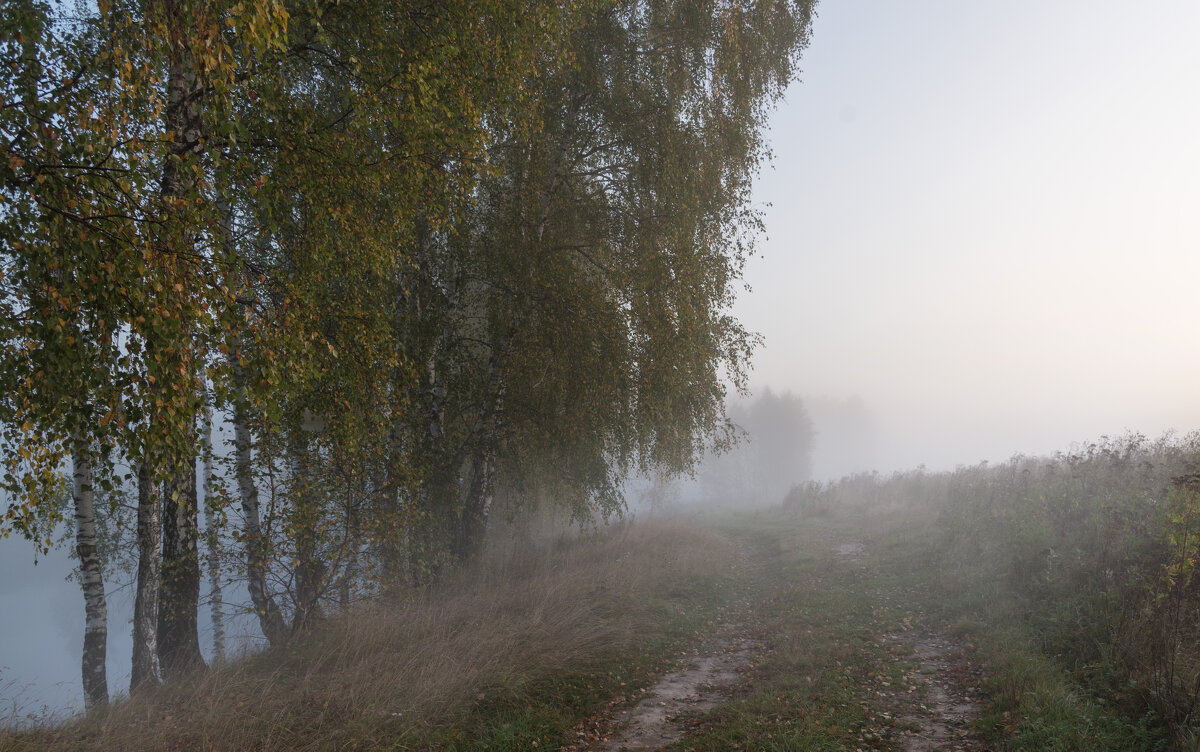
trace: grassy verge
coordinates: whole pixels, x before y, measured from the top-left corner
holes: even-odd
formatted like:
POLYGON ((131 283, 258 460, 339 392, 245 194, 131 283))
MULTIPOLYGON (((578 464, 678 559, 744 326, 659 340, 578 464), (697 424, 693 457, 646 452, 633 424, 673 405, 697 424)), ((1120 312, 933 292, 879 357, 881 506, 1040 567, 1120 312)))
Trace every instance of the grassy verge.
POLYGON ((270 651, 116 705, 104 714, 61 727, 0 736, 1 749, 56 750, 102 749, 145 750, 247 749, 268 750, 375 749, 524 750, 557 747, 570 740, 572 726, 622 696, 643 688, 686 643, 699 638, 731 595, 734 550, 729 541, 714 532, 678 525, 638 525, 599 534, 483 572, 397 610, 365 610, 349 618, 329 622, 312 635, 282 650, 270 651))
POLYGON ((905 634, 951 634, 965 650, 966 661, 983 667, 983 701, 975 728, 982 743, 998 750, 1150 750, 1171 748, 1154 718, 1133 711, 1084 682, 1057 656, 1046 653, 1015 595, 1002 583, 991 581, 944 549, 942 533, 928 515, 893 509, 882 514, 808 516, 774 512, 730 523, 735 534, 758 537, 777 552, 757 584, 766 596, 757 620, 774 649, 754 671, 743 694, 699 720, 696 733, 671 750, 903 750, 905 730, 916 731, 910 718, 923 701, 920 691, 906 683, 906 672, 916 660, 903 645, 905 634), (846 542, 863 543, 863 553, 840 557, 835 548, 846 542))
MULTIPOLYGON (((917 635, 951 635, 972 666, 983 666, 985 697, 976 726, 984 744, 1001 751, 1192 749, 1151 711, 1121 661, 1105 658, 1104 630, 1088 628, 1088 608, 1104 603, 1095 589, 1067 587, 1061 551, 1040 549, 1043 531, 1018 535, 1039 518, 1008 513, 1002 503, 959 504, 946 483, 917 476, 857 504, 827 497, 824 508, 798 507, 729 518, 699 526, 662 524, 627 526, 532 554, 515 555, 397 610, 363 610, 350 619, 331 621, 298 643, 116 705, 108 713, 65 726, 0 737, 0 749, 259 749, 534 750, 577 745, 617 707, 633 703, 687 646, 703 641, 717 622, 735 620, 770 647, 739 692, 720 708, 692 719, 695 731, 671 750, 900 750, 922 707, 922 682, 911 681, 917 635)), ((1079 549, 1071 576, 1092 571, 1084 549, 1079 549)))
POLYGON ((985 671, 988 699, 976 726, 997 749, 1015 752, 1113 750, 1144 751, 1171 748, 1153 715, 1123 704, 1102 686, 1086 680, 1068 654, 1048 651, 1036 618, 1030 617, 1037 604, 1029 599, 1004 572, 982 564, 979 549, 950 546, 947 531, 932 513, 917 512, 906 517, 878 520, 873 546, 878 553, 884 586, 911 605, 915 619, 931 628, 944 630, 958 637, 985 671))
POLYGON ((901 683, 902 667, 879 637, 903 622, 899 612, 878 598, 868 572, 858 567, 846 567, 834 559, 830 543, 846 539, 847 534, 837 530, 815 530, 787 516, 767 513, 726 522, 723 527, 732 534, 754 540, 758 549, 772 552, 759 570, 754 587, 762 595, 755 619, 761 637, 772 646, 765 660, 755 668, 745 691, 701 720, 694 735, 670 748, 677 751, 758 750, 766 751, 888 749, 900 730, 877 695, 879 687, 901 683))

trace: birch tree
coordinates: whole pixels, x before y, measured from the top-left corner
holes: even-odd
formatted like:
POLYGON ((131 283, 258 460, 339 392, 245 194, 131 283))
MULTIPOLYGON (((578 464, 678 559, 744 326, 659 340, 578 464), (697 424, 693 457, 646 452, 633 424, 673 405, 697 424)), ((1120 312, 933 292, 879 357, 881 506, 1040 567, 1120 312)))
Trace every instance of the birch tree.
POLYGON ((18 501, 5 511, 4 528, 42 539, 67 485, 60 468, 73 456, 81 559, 86 548, 89 488, 106 483, 119 460, 136 468, 138 565, 131 682, 135 689, 202 664, 196 625, 200 584, 197 457, 212 450, 200 436, 208 390, 234 423, 233 472, 243 527, 233 533, 262 632, 275 645, 357 591, 402 592, 479 553, 495 499, 554 499, 583 519, 619 512, 621 478, 633 470, 687 471, 702 446, 724 440, 724 378, 740 388, 754 337, 728 315, 759 221, 747 204, 750 181, 763 158, 762 125, 807 39, 811 3, 767 0, 677 0, 532 3, 522 0, 320 3, 282 1, 104 0, 68 34, 52 6, 27 0, 2 0, 0 272, 0 400, 8 489, 18 501))
POLYGON ((206 550, 205 563, 210 589, 210 615, 213 631, 213 664, 223 664, 226 659, 223 593, 220 548, 219 502, 220 496, 215 487, 213 431, 213 413, 211 395, 206 393, 204 402, 203 429, 203 448, 202 452, 206 550))
POLYGON ((685 472, 706 444, 726 441, 724 377, 739 389, 755 338, 729 315, 743 264, 751 252, 760 220, 748 204, 750 183, 765 155, 762 133, 769 108, 793 76, 795 62, 807 41, 811 10, 809 2, 676 1, 616 3, 597 9, 565 37, 566 60, 548 58, 531 84, 537 93, 525 119, 499 134, 494 169, 481 182, 477 201, 452 232, 436 238, 412 288, 432 300, 407 347, 423 361, 422 410, 412 412, 414 442, 427 444, 429 493, 417 495, 459 561, 477 554, 493 500, 506 487, 512 496, 557 499, 582 519, 620 511, 620 479, 631 469, 685 472))
POLYGON ((120 358, 117 327, 121 296, 103 283, 115 267, 102 256, 110 238, 124 229, 127 218, 113 199, 102 162, 111 139, 78 113, 83 104, 103 96, 95 79, 77 77, 95 42, 84 34, 54 27, 48 7, 34 3, 6 3, 0 14, 0 50, 6 75, 0 73, 0 123, 6 167, 0 171, 0 255, 2 295, 0 378, 4 380, 3 429, 6 454, 4 485, 14 502, 6 509, 0 531, 14 529, 49 546, 44 530, 53 524, 57 511, 44 505, 56 493, 59 468, 67 456, 72 460, 75 543, 84 598, 85 622, 82 674, 86 707, 102 707, 109 701, 106 674, 107 613, 102 565, 96 545, 96 485, 113 486, 112 450, 117 439, 121 381, 110 373, 120 358))
POLYGON ((102 568, 97 552, 92 458, 90 445, 86 438, 77 434, 73 453, 74 497, 76 532, 76 548, 81 570, 81 580, 85 602, 85 628, 83 644, 82 673, 86 709, 102 707, 108 704, 108 693, 106 663, 107 653, 107 609, 102 568))

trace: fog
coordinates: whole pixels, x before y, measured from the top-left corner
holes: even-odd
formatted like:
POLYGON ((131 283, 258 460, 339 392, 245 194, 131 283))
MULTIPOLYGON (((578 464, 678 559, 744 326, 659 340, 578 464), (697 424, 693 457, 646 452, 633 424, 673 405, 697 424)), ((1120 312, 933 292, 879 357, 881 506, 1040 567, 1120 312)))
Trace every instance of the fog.
MULTIPOLYGON (((0 659, 0 718, 18 720, 27 715, 55 714, 82 705, 82 692, 79 679, 84 616, 79 586, 66 580, 75 564, 61 549, 35 560, 34 545, 10 536, 0 545, 0 659)), ((128 639, 120 640, 121 625, 128 621, 128 609, 119 609, 117 596, 110 600, 110 619, 109 660, 115 670, 114 677, 120 677, 121 665, 127 677, 131 651, 128 639)))
MULTIPOLYGON (((73 520, 69 512, 51 536, 59 545, 41 554, 33 544, 14 535, 0 541, 0 723, 59 722, 82 709, 81 661, 84 626, 83 600, 78 582, 72 575, 77 565, 71 550, 74 535, 73 520)), ((105 571, 108 625, 106 666, 110 691, 116 697, 128 692, 132 655, 132 621, 134 602, 134 572, 115 569, 105 571)), ((234 656, 261 648, 264 641, 250 606, 245 583, 238 580, 222 582, 223 614, 227 654, 234 656)), ((210 581, 202 577, 199 616, 200 646, 206 660, 211 661, 213 649, 213 625, 211 620, 210 581)), ((231 450, 232 428, 219 418, 214 428, 214 449, 219 463, 231 450)), ((0 507, 7 502, 0 494, 0 507)), ((234 525, 241 523, 234 514, 234 525)))
MULTIPOLYGON (((1137 4, 1095 1, 984 3, 913 0, 902 3, 839 0, 821 5, 801 77, 772 119, 773 167, 764 171, 754 194, 768 229, 734 312, 749 329, 763 333, 766 345, 755 355, 752 387, 790 392, 803 398, 813 423, 812 477, 826 479, 868 469, 886 472, 923 464, 932 469, 1058 450, 1104 435, 1200 428, 1200 308, 1194 288, 1200 281, 1200 45, 1200 3, 1189 0, 1137 4)), ((0 700, 28 708, 78 706, 82 603, 77 586, 65 579, 73 564, 58 550, 34 567, 32 546, 10 539, 0 545, 0 700)), ((129 664, 128 597, 111 593, 109 645, 110 685, 124 687, 129 664)))
POLYGON ((859 399, 874 428, 873 456, 837 456, 823 462, 822 420, 817 416, 814 473, 828 478, 856 469, 892 470, 925 464, 933 469, 1069 448, 1072 443, 1135 430, 1149 435, 1200 428, 1200 352, 1195 347, 1200 321, 1194 286, 1200 275, 1200 105, 1194 95, 1200 85, 1200 5, 1182 0, 1129 5, 1114 2, 884 3, 843 0, 821 4, 801 77, 772 121, 773 168, 763 172, 756 193, 769 236, 746 271, 753 293, 742 296, 736 313, 767 342, 755 359, 754 386, 790 390, 806 398, 859 399))

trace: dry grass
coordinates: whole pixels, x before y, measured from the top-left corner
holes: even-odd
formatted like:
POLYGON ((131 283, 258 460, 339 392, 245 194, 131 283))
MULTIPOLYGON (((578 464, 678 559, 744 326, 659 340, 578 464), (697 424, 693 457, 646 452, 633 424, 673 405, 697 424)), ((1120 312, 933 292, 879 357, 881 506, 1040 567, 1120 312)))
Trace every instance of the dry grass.
POLYGON ((920 581, 938 596, 931 608, 970 631, 992 661, 993 699, 1021 723, 1005 721, 1007 749, 1048 749, 1052 740, 1068 749, 1148 749, 1155 743, 1193 751, 1200 736, 1200 579, 1195 576, 1200 554, 1200 490, 1173 480, 1193 476, 1200 467, 1200 433, 1149 440, 1138 434, 1104 439, 1047 457, 1018 457, 998 465, 983 464, 940 473, 913 471, 889 476, 859 475, 831 484, 794 489, 788 507, 803 519, 852 524, 867 535, 880 535, 894 556, 909 563, 897 570, 921 572, 920 581))
POLYGON ((715 534, 678 524, 626 526, 532 553, 508 556, 399 608, 372 607, 323 625, 320 630, 283 650, 270 651, 119 704, 102 717, 88 718, 61 728, 0 737, 0 749, 264 749, 310 750, 433 746, 437 728, 488 706, 513 705, 563 675, 604 669, 662 631, 664 623, 687 617, 683 612, 727 571, 733 554, 729 543, 715 534))

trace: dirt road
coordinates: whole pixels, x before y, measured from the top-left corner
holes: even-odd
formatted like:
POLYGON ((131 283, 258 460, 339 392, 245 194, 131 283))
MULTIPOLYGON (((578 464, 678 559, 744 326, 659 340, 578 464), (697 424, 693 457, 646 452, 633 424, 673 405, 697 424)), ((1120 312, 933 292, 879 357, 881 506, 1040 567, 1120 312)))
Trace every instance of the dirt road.
MULTIPOLYGON (((816 729, 828 737, 844 739, 843 749, 978 752, 989 749, 972 727, 984 702, 981 670, 970 661, 968 648, 946 632, 913 626, 912 619, 901 619, 888 631, 870 630, 872 660, 850 670, 845 649, 831 653, 825 672, 845 677, 837 692, 821 693, 812 675, 805 676, 800 688, 811 686, 806 706, 792 710, 794 719, 776 713, 771 721, 782 728, 792 728, 796 739, 813 732, 807 719, 844 716, 853 709, 860 720, 841 729, 836 722, 816 729), (847 696, 854 697, 856 707, 849 706, 847 696)), ((586 740, 570 749, 597 752, 673 749, 755 748, 738 741, 721 741, 724 727, 758 721, 748 716, 758 705, 745 699, 778 690, 773 642, 803 652, 803 641, 788 632, 799 625, 771 615, 771 603, 782 600, 778 588, 788 589, 788 581, 776 582, 774 590, 761 584, 773 575, 769 554, 748 549, 745 555, 749 583, 757 577, 758 587, 716 635, 685 656, 639 699, 616 704, 610 714, 594 721, 586 740)), ((835 588, 848 578, 883 602, 890 599, 885 589, 869 587, 868 545, 860 541, 835 541, 826 547, 816 570, 823 573, 819 582, 804 581, 805 588, 835 588)), ((811 644, 840 643, 844 636, 812 633, 811 644)), ((867 604, 875 614, 887 603, 867 604)))

